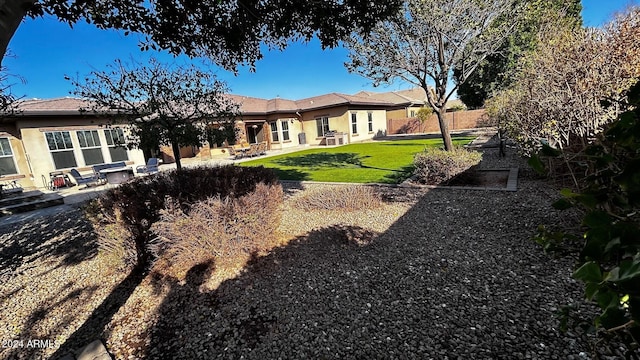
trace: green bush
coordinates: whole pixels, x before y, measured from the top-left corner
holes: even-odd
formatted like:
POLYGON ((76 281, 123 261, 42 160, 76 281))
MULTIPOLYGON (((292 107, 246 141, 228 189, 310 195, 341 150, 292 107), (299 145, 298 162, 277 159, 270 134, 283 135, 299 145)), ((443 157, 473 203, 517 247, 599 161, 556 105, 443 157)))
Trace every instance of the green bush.
POLYGON ((154 237, 150 230, 151 226, 160 219, 160 211, 165 207, 166 199, 173 200, 183 211, 188 211, 191 204, 211 197, 232 198, 240 197, 254 191, 257 184, 262 183, 269 185, 277 184, 278 180, 272 170, 261 167, 247 167, 226 166, 214 168, 193 168, 176 171, 164 172, 151 176, 137 178, 108 191, 100 197, 94 200, 87 206, 86 211, 98 236, 101 249, 107 252, 115 250, 126 256, 123 260, 126 265, 133 264, 144 268, 151 264, 152 256, 149 248, 154 237))
POLYGON ((253 253, 270 249, 281 218, 281 206, 284 198, 281 185, 270 185, 258 184, 255 190, 239 198, 221 197, 210 198, 194 203, 188 212, 184 211, 176 201, 168 200, 164 210, 160 210, 160 220, 151 226, 151 230, 158 235, 158 241, 155 245, 155 252, 159 258, 166 261, 160 270, 166 275, 182 279, 190 268, 196 265, 225 257, 227 261, 253 253))
MULTIPOLYGON (((563 209, 575 206, 584 211, 582 236, 583 244, 577 268, 573 276, 585 283, 585 297, 595 302, 603 310, 594 320, 596 328, 604 328, 608 337, 614 334, 627 345, 628 355, 638 351, 640 342, 640 147, 640 82, 629 91, 630 110, 622 114, 614 123, 607 127, 585 151, 586 156, 585 165, 587 176, 583 179, 578 193, 567 189, 562 190, 563 198, 554 203, 554 208, 563 209)), ((536 239, 546 247, 551 240, 557 242, 558 234, 549 234, 543 231, 536 239)), ((566 238, 573 238, 571 234, 564 234, 566 238)), ((532 163, 543 164, 538 159, 532 163)))
POLYGON ((433 185, 445 183, 454 177, 480 162, 482 155, 478 152, 469 151, 460 147, 455 147, 450 151, 446 151, 442 149, 426 149, 422 152, 416 154, 414 158, 414 178, 421 183, 433 185))

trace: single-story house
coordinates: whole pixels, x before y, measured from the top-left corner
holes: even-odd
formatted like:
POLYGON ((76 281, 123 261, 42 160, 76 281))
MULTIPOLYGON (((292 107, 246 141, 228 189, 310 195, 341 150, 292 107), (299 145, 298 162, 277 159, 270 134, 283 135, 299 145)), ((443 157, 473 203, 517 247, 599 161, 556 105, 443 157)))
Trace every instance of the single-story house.
MULTIPOLYGON (((145 163, 145 154, 139 149, 130 150, 122 145, 127 134, 126 127, 109 126, 108 118, 79 110, 88 107, 85 100, 73 98, 33 99, 20 102, 18 113, 0 118, 0 182, 18 180, 23 187, 43 187, 52 171, 68 171, 74 167, 81 172, 90 171, 93 164, 124 161, 129 165, 140 165, 145 163)), ((237 95, 226 95, 239 105, 240 115, 235 122, 239 137, 236 141, 250 143, 267 142, 269 149, 281 149, 303 145, 327 145, 329 139, 336 143, 350 143, 368 140, 387 134, 389 119, 395 117, 409 118, 414 116, 418 109, 424 106, 424 90, 417 88, 406 90, 382 93, 362 92, 352 95, 333 93, 297 100, 279 99, 266 99, 237 95)), ((199 156, 199 152, 209 154, 209 146, 199 149, 183 149, 183 157, 199 156)), ((172 161, 171 149, 161 149, 166 162, 172 161)))
POLYGON ((125 161, 127 165, 144 164, 146 160, 141 150, 130 150, 121 145, 126 135, 126 129, 107 126, 108 120, 79 111, 86 104, 82 99, 66 98, 42 100, 37 99, 22 101, 19 106, 19 111, 0 120, 0 181, 18 181, 24 188, 43 187, 49 179, 49 172, 66 171, 75 168, 82 172, 92 171, 91 165, 103 163, 125 161))
POLYGON ((230 95, 240 106, 241 115, 236 124, 240 131, 240 141, 251 143, 266 141, 269 145, 269 149, 279 149, 301 145, 326 145, 326 136, 328 132, 342 133, 348 143, 369 140, 386 132, 386 112, 396 106, 386 101, 345 94, 332 93, 298 100, 290 100, 278 98, 268 100, 236 95, 230 95))

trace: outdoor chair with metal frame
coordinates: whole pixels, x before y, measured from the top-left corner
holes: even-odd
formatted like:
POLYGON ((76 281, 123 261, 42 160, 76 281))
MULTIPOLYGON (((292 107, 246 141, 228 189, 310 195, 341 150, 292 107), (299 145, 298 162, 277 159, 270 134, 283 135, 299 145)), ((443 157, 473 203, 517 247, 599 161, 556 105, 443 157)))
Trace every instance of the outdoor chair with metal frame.
POLYGON ((234 158, 232 159, 239 159, 243 157, 244 155, 244 153, 233 146, 229 146, 231 147, 228 147, 229 154, 234 158))
POLYGON ((258 143, 258 150, 257 150, 259 155, 266 155, 267 147, 267 142, 265 141, 258 143))
POLYGON ((77 169, 74 168, 70 170, 70 175, 74 178, 75 182, 79 185, 85 184, 88 188, 90 184, 94 184, 97 185, 100 181, 99 177, 96 174, 86 175, 85 176, 81 175, 77 169))
POLYGON ((149 174, 158 172, 159 160, 158 158, 149 158, 146 165, 140 165, 136 167, 136 172, 138 173, 149 174))
POLYGON ((245 155, 251 157, 258 156, 259 154, 259 145, 257 144, 251 144, 249 150, 247 151, 245 155))

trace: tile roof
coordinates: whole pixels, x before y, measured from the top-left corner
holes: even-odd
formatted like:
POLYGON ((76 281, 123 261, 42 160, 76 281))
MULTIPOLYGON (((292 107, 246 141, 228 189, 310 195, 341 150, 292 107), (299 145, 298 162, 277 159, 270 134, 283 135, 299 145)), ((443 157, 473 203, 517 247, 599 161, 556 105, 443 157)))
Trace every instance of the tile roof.
POLYGON ((41 99, 32 99, 19 101, 16 108, 24 115, 53 114, 79 114, 81 108, 87 108, 89 104, 88 100, 68 97, 62 97, 64 98, 41 99))
MULTIPOLYGON (((424 105, 425 91, 419 87, 405 90, 377 93, 378 92, 362 91, 352 95, 337 93, 332 93, 296 100, 292 100, 280 98, 267 99, 231 94, 224 95, 240 105, 240 112, 247 115, 264 115, 278 113, 294 113, 298 111, 307 111, 337 106, 369 106, 386 108, 396 106, 424 105)), ((65 98, 41 99, 22 100, 17 107, 24 115, 65 115, 80 114, 79 109, 88 107, 88 101, 80 98, 63 97, 65 98)), ((449 103, 458 104, 460 100, 453 100, 449 103)))
POLYGON ((293 113, 297 111, 307 111, 335 106, 350 105, 365 105, 385 107, 393 106, 394 104, 387 101, 374 98, 360 96, 335 93, 331 93, 298 100, 292 100, 280 98, 268 99, 270 100, 238 95, 226 95, 240 105, 240 112, 244 114, 261 114, 284 113, 293 113))
POLYGON ((412 105, 410 104, 422 105, 424 104, 425 94, 424 89, 415 87, 417 88, 406 90, 386 92, 381 93, 365 91, 362 91, 354 95, 363 96, 367 96, 376 99, 387 101, 392 103, 396 105, 412 105))
MULTIPOLYGON (((361 96, 369 96, 373 98, 385 100, 393 103, 397 105, 425 105, 426 95, 425 90, 419 87, 415 87, 410 89, 380 93, 364 91, 354 94, 361 96)), ((464 106, 463 102, 458 99, 452 99, 447 102, 447 108, 449 109, 455 106, 464 106)))
POLYGON ((343 105, 363 105, 387 107, 395 105, 394 104, 384 100, 356 95, 349 95, 337 93, 331 93, 299 100, 295 102, 301 110, 305 111, 343 105))

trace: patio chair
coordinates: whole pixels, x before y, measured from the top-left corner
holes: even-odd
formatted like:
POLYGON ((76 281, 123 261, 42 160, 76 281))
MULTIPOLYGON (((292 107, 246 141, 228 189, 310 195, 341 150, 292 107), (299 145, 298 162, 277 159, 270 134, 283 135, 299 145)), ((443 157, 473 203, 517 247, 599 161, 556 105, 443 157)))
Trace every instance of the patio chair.
MULTIPOLYGON (((71 177, 72 176, 77 184, 78 185, 80 185, 85 184, 88 188, 90 184, 96 184, 98 183, 100 179, 95 175, 97 174, 85 175, 86 176, 81 175, 77 169, 74 168, 70 170, 71 177)), ((55 186, 58 187, 60 186, 55 186)))
POLYGON ((266 155, 267 147, 267 142, 262 142, 258 144, 258 154, 261 155, 266 155))
POLYGON ((229 154, 234 158, 232 159, 239 159, 243 157, 244 155, 244 153, 233 146, 229 146, 231 147, 228 147, 229 154))
POLYGON ((140 165, 136 167, 136 171, 137 173, 150 174, 158 172, 159 160, 158 158, 149 158, 146 165, 140 165))
POLYGON ((257 144, 251 144, 249 150, 246 152, 246 156, 252 157, 260 155, 259 154, 259 149, 258 151, 259 145, 257 144))

